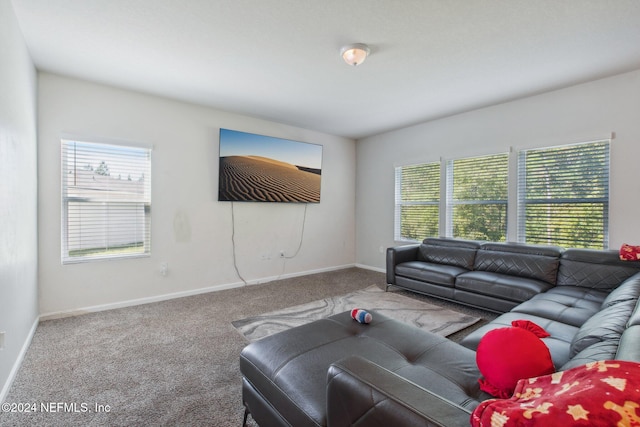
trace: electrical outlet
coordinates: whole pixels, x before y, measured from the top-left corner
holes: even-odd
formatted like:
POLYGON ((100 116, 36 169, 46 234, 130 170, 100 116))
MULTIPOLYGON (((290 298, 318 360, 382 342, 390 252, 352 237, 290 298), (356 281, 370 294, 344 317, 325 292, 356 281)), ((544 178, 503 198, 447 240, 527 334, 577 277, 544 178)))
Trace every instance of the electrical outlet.
POLYGON ((0 331, 0 350, 3 350, 5 345, 5 331, 0 331))
POLYGON ((166 262, 162 262, 161 265, 160 272, 163 277, 166 277, 168 273, 168 263, 166 262))

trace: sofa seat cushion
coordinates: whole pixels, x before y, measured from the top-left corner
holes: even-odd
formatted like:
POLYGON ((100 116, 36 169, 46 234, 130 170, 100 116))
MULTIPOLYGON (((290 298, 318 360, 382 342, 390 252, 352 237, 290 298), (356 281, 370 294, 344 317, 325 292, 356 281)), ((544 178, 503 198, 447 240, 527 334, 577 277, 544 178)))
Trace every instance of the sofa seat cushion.
POLYGON ((574 288, 575 292, 563 292, 569 290, 567 289, 558 292, 554 292, 558 288, 553 288, 547 292, 539 294, 515 307, 512 311, 541 317, 577 327, 581 326, 591 317, 600 310, 602 298, 598 298, 593 295, 589 289, 574 288))
POLYGON ((480 391, 477 381, 480 375, 475 362, 475 353, 441 336, 424 331, 374 312, 372 323, 360 324, 352 319, 349 312, 345 312, 278 333, 249 344, 242 352, 240 358, 240 369, 247 383, 268 400, 291 425, 301 426, 314 425, 326 425, 326 385, 328 368, 332 363, 354 354, 361 355, 376 364, 421 386, 438 392, 442 397, 471 410, 489 396, 480 391))
POLYGON ((547 294, 554 295, 563 295, 594 302, 601 304, 603 303, 609 292, 596 289, 587 288, 576 286, 566 285, 561 286, 557 286, 547 291, 547 294))
POLYGON ((542 339, 549 349, 556 370, 563 365, 569 360, 570 346, 573 338, 579 328, 546 318, 522 313, 510 312, 500 316, 488 324, 483 326, 466 336, 461 342, 462 345, 472 350, 476 350, 483 336, 490 331, 499 328, 511 327, 513 321, 520 320, 528 320, 541 327, 548 332, 550 336, 542 339))
POLYGON ((456 289, 461 289, 467 291, 486 295, 499 297, 510 301, 521 302, 528 300, 534 296, 553 287, 553 285, 543 281, 534 279, 512 276, 498 273, 482 271, 471 271, 459 275, 456 279, 455 285, 456 289))
POLYGON ((453 287, 457 276, 469 270, 457 266, 417 261, 411 261, 396 265, 396 275, 435 284, 453 287))

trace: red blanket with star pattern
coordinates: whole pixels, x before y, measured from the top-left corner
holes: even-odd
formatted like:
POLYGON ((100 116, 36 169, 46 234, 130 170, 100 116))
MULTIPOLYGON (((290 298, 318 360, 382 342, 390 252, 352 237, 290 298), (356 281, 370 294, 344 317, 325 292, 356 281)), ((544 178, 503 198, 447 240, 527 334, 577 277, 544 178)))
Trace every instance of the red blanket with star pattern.
POLYGON ((640 261, 640 246, 634 246, 626 244, 622 244, 619 252, 619 256, 621 260, 626 261, 640 261))
POLYGON ((590 363, 586 365, 544 376, 519 381, 511 399, 492 399, 482 402, 474 411, 471 417, 471 425, 475 427, 556 426, 566 427, 573 426, 640 427, 640 364, 632 362, 614 360, 590 363))

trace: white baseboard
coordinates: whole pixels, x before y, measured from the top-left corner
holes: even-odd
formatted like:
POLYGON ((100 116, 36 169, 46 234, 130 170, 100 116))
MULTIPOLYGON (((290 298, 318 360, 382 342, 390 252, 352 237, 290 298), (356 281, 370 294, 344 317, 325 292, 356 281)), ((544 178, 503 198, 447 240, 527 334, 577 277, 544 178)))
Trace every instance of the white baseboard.
POLYGON ((344 265, 280 275, 251 280, 244 282, 236 282, 227 284, 223 284, 194 290, 184 291, 137 299, 107 304, 92 306, 79 309, 47 313, 42 314, 35 320, 7 379, 0 393, 0 404, 4 401, 22 364, 24 358, 37 328, 39 321, 75 316, 89 313, 139 305, 196 295, 206 293, 241 287, 247 285, 256 285, 270 282, 276 280, 298 277, 325 272, 342 270, 348 268, 356 267, 368 269, 379 270, 365 265, 349 264, 344 265))
POLYGON ((76 316, 89 313, 134 306, 196 295, 212 292, 241 287, 247 285, 254 285, 266 283, 276 280, 284 279, 350 268, 356 266, 355 264, 349 264, 347 265, 337 266, 320 269, 285 274, 281 275, 249 280, 245 282, 237 282, 226 284, 216 285, 209 287, 154 296, 137 299, 86 307, 78 309, 46 313, 41 314, 39 318, 40 321, 76 316))
POLYGON ((384 273, 386 273, 386 269, 384 268, 380 268, 362 264, 355 264, 355 267, 369 270, 384 273))
POLYGON ((4 402, 9 392, 17 374, 21 366, 27 351, 31 343, 33 337, 37 328, 39 322, 39 318, 36 318, 21 349, 19 354, 15 361, 7 379, 0 392, 0 403, 4 402))
POLYGON ((205 288, 160 295, 142 298, 92 306, 77 309, 60 311, 40 314, 41 321, 75 316, 114 309, 134 306, 157 302, 211 292, 235 288, 245 285, 241 282, 236 283, 217 285, 205 288))
POLYGON ((357 266, 354 264, 347 264, 349 265, 344 265, 325 268, 321 269, 302 271, 303 272, 290 273, 253 280, 247 281, 247 285, 251 285, 267 283, 272 281, 291 278, 298 277, 326 272, 342 270, 342 269, 351 268, 357 266))

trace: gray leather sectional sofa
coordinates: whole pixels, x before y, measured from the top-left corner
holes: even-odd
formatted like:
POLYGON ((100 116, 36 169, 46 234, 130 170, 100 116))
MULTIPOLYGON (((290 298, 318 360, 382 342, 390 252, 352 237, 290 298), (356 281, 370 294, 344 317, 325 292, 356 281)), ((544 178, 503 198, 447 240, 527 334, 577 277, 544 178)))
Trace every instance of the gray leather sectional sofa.
POLYGON ((558 247, 505 243, 489 243, 443 238, 427 238, 420 244, 388 248, 386 272, 388 287, 393 285, 437 297, 501 313, 507 312, 517 305, 557 286, 577 286, 603 292, 611 291, 627 277, 639 270, 636 264, 619 260, 618 252, 580 249, 562 249, 558 247))
POLYGON ((556 370, 565 370, 591 361, 618 359, 640 362, 640 263, 619 261, 615 251, 571 250, 536 246, 458 241, 450 239, 427 239, 422 245, 389 249, 387 278, 391 284, 504 313, 495 320, 470 334, 459 344, 375 313, 371 325, 361 325, 346 312, 274 335, 248 345, 240 355, 240 368, 243 375, 243 404, 260 426, 379 426, 468 426, 471 411, 482 401, 492 397, 479 389, 478 380, 481 375, 476 365, 475 350, 482 335, 491 329, 510 325, 512 320, 532 320, 552 335, 543 339, 549 348, 556 370))

